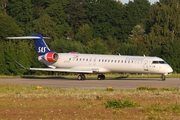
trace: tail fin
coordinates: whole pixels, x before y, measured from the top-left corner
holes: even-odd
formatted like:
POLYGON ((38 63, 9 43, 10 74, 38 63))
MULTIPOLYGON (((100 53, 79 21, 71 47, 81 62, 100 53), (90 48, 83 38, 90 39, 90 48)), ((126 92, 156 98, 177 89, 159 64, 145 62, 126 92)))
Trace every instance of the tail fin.
POLYGON ((34 44, 35 42, 36 49, 39 55, 43 55, 51 51, 47 45, 44 40, 44 37, 40 34, 34 34, 31 36, 34 36, 38 38, 39 39, 34 39, 34 44))
POLYGON ((51 51, 46 44, 44 40, 44 38, 48 38, 46 37, 44 37, 40 34, 34 34, 30 36, 15 37, 7 37, 7 39, 33 39, 36 47, 36 49, 39 55, 43 55, 49 52, 51 52, 51 51))

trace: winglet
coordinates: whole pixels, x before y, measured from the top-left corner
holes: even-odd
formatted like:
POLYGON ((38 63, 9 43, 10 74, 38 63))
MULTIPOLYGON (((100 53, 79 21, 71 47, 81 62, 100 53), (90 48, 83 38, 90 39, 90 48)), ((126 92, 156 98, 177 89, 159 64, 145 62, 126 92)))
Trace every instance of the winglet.
POLYGON ((14 61, 18 66, 24 69, 29 69, 27 68, 26 68, 22 65, 16 61, 14 61))

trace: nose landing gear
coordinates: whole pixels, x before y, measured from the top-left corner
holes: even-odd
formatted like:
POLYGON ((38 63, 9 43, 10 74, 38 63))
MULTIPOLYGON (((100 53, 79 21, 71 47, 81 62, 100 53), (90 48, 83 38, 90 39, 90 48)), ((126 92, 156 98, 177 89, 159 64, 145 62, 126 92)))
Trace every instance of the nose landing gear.
POLYGON ((101 74, 99 75, 98 75, 97 79, 100 80, 104 80, 105 79, 105 75, 101 74))
POLYGON ((163 73, 161 77, 162 81, 165 81, 166 79, 166 77, 163 73))

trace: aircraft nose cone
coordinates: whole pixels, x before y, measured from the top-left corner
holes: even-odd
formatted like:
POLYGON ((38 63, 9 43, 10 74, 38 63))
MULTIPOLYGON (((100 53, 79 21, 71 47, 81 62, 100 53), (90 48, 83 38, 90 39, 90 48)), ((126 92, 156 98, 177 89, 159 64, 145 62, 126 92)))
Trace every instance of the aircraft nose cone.
POLYGON ((172 73, 173 71, 173 70, 170 66, 168 69, 168 73, 172 73))

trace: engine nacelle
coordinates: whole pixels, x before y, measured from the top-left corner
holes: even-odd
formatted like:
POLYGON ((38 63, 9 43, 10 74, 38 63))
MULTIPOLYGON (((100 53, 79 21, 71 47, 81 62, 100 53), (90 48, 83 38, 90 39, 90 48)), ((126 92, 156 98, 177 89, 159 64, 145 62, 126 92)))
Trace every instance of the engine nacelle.
POLYGON ((57 53, 53 52, 49 52, 44 55, 44 59, 49 62, 56 62, 57 61, 59 57, 57 53))

